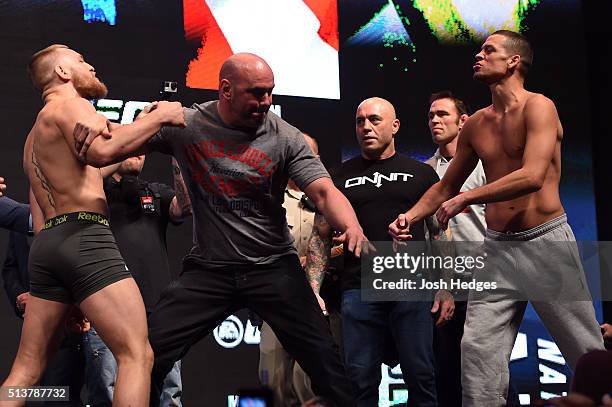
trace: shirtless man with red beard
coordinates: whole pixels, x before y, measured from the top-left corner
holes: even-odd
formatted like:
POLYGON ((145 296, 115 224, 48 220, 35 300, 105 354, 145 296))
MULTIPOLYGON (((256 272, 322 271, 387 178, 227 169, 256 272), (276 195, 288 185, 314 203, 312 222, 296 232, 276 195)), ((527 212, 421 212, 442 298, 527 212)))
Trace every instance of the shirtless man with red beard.
MULTIPOLYGON (((10 373, 3 386, 31 386, 36 384, 61 339, 61 328, 73 305, 78 306, 112 351, 118 363, 118 369, 113 406, 148 406, 150 378, 153 356, 147 337, 147 323, 142 297, 117 248, 107 220, 107 207, 100 168, 133 155, 142 154, 142 145, 164 125, 184 126, 183 109, 179 103, 158 102, 145 117, 127 126, 111 125, 102 115, 98 115, 88 99, 103 98, 107 92, 106 86, 97 79, 94 68, 86 62, 80 54, 63 45, 52 45, 34 54, 29 65, 29 73, 35 88, 41 92, 45 104, 26 140, 24 152, 24 168, 31 184, 30 199, 35 228, 40 231, 31 248, 29 262, 31 289, 18 352, 10 373), (73 132, 80 130, 85 125, 105 135, 93 141, 86 155, 79 157, 75 148, 73 132)), ((5 402, 0 402, 0 406, 22 404, 25 400, 5 402)))

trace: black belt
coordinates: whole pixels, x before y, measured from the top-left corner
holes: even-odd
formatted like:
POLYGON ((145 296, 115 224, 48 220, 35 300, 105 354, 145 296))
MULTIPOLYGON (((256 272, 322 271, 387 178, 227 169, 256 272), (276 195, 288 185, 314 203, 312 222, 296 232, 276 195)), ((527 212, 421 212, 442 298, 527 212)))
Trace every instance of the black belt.
POLYGON ((75 212, 59 215, 48 220, 44 223, 43 229, 49 229, 56 226, 69 222, 87 223, 94 224, 98 224, 103 225, 108 227, 110 225, 108 218, 104 215, 97 213, 85 211, 78 211, 80 212, 75 212))

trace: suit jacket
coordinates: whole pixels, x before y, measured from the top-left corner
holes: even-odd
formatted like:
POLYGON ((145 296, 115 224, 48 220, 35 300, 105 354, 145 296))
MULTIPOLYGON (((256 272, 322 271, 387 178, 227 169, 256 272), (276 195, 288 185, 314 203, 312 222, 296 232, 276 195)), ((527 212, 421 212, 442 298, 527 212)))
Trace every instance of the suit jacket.
POLYGON ((4 196, 0 198, 0 227, 11 230, 6 257, 2 270, 2 275, 3 285, 10 303, 18 316, 22 317, 22 312, 17 309, 16 302, 17 296, 29 290, 28 260, 31 237, 27 236, 31 233, 30 209, 29 205, 20 203, 4 196))
POLYGON ((16 305, 16 299, 21 294, 29 291, 28 259, 30 246, 30 237, 24 234, 18 233, 12 231, 9 237, 9 241, 6 258, 1 272, 4 288, 7 294, 7 297, 17 316, 22 317, 24 313, 18 309, 16 305))
POLYGON ((30 221, 30 210, 29 205, 17 202, 5 196, 0 197, 0 227, 3 228, 20 233, 26 234, 31 232, 30 221))

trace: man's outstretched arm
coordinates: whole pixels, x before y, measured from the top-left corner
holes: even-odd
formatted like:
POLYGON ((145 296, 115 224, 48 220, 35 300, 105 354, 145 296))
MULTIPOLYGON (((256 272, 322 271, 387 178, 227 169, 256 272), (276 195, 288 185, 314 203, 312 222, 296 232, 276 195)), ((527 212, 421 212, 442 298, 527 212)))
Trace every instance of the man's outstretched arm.
POLYGON ((145 117, 130 124, 115 127, 109 131, 107 119, 96 112, 93 106, 86 99, 76 98, 66 102, 63 115, 58 119, 59 127, 76 156, 86 163, 96 167, 103 167, 122 160, 128 157, 144 153, 146 142, 152 137, 165 125, 185 127, 184 115, 182 107, 179 102, 156 102, 153 109, 145 117), (100 134, 104 137, 96 137, 100 134))
MULTIPOLYGON (((456 195, 460 190, 464 182, 474 169, 478 162, 478 157, 472 147, 470 141, 473 130, 476 115, 473 115, 465 124, 460 134, 456 153, 448 169, 442 179, 431 187, 429 189, 415 205, 406 212, 399 215, 397 219, 389 225, 389 232, 392 237, 397 240, 407 240, 412 238, 410 231, 410 225, 421 221, 427 217, 435 213, 438 208, 446 201, 456 195)), ((440 226, 445 227, 444 223, 440 226)))
MULTIPOLYGON (((100 170, 102 178, 107 178, 114 174, 120 167, 122 163, 121 161, 116 163, 103 167, 100 168, 100 170)), ((114 131, 115 130, 122 125, 112 122, 108 121, 107 123, 107 127, 110 132, 114 131)))
POLYGON ((362 243, 367 242, 366 238, 351 205, 344 195, 336 188, 330 178, 322 177, 310 183, 304 190, 304 191, 315 204, 318 209, 333 228, 343 233, 338 239, 338 242, 346 243, 349 251, 354 253, 358 257, 361 255, 362 243))
POLYGON ((326 271, 329 266, 332 242, 332 230, 330 226, 322 215, 316 213, 310 239, 309 239, 305 269, 308 280, 315 294, 323 312, 327 313, 324 300, 320 296, 320 290, 326 271))
POLYGON ((321 285, 323 281, 325 273, 329 265, 332 242, 332 230, 330 226, 322 215, 316 213, 311 235, 308 244, 306 265, 305 268, 308 280, 316 295, 320 292, 321 285))

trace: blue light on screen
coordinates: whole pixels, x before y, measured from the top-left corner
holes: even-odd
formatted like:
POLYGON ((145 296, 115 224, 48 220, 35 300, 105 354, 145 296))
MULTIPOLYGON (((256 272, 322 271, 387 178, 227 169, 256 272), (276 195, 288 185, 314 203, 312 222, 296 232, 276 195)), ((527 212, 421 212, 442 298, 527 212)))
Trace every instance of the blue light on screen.
POLYGON ((82 2, 84 13, 84 20, 89 23, 94 22, 100 22, 107 23, 113 27, 116 23, 116 7, 115 0, 82 0, 82 2))

